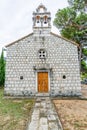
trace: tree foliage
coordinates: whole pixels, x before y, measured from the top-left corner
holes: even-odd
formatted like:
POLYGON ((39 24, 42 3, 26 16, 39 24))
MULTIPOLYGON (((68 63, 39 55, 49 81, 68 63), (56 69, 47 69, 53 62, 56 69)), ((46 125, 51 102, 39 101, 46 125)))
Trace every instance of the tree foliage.
MULTIPOLYGON (((53 22, 55 26, 59 29, 62 36, 67 38, 76 42, 80 45, 82 45, 82 43, 86 43, 87 41, 87 13, 85 9, 86 6, 84 5, 87 4, 87 1, 85 0, 68 0, 69 6, 65 8, 61 9, 59 9, 55 15, 55 17, 54 22, 53 22)), ((84 60, 85 59, 83 59, 81 64, 83 69, 87 69, 87 66, 84 60)), ((87 51, 83 49, 82 51, 83 55, 87 56, 87 51)))
POLYGON ((61 35, 69 39, 73 40, 78 43, 80 44, 83 39, 84 39, 84 35, 86 35, 87 33, 87 13, 85 11, 85 4, 84 0, 68 0, 69 4, 69 6, 65 8, 60 10, 60 8, 57 12, 55 16, 54 23, 54 24, 60 31, 61 35))
POLYGON ((82 67, 81 69, 84 73, 84 71, 87 72, 87 65, 83 59, 81 63, 82 67))
POLYGON ((76 10, 74 11, 84 11, 84 7, 86 2, 86 0, 68 0, 69 5, 73 8, 76 10))
POLYGON ((87 48, 83 48, 82 50, 83 54, 87 57, 87 48))
POLYGON ((4 55, 3 51, 2 51, 0 59, 0 86, 4 86, 5 78, 5 64, 4 55))

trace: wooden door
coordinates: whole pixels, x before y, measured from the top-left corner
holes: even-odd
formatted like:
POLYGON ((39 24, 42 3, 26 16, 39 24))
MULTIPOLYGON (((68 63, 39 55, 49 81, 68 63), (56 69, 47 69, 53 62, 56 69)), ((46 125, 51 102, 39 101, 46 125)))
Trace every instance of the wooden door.
POLYGON ((38 72, 38 92, 41 93, 47 93, 48 91, 48 72, 38 72))

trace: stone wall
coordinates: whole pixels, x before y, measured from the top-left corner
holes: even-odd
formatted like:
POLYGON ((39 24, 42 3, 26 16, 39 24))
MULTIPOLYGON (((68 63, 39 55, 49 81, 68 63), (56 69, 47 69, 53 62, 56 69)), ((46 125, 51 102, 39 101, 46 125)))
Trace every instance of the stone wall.
POLYGON ((46 71, 49 72, 49 76, 50 80, 49 85, 50 87, 49 94, 52 96, 64 95, 63 96, 69 95, 67 96, 73 95, 71 96, 77 95, 81 95, 80 75, 79 68, 78 54, 77 50, 77 46, 59 37, 55 36, 51 34, 43 37, 44 36, 38 36, 33 34, 7 47, 7 51, 6 70, 5 91, 5 95, 22 96, 33 96, 38 93, 37 82, 37 72, 43 68, 46 68, 42 71, 46 71), (47 56, 45 60, 43 60, 39 59, 38 53, 39 49, 45 49, 47 53, 47 56))

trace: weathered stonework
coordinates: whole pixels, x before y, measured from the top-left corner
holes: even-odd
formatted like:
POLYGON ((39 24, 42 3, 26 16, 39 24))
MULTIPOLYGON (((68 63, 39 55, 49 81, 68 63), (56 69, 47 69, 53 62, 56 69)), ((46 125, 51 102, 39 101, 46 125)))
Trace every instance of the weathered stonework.
POLYGON ((48 92, 50 96, 56 96, 60 95, 67 96, 77 96, 81 95, 80 75, 79 67, 78 54, 77 45, 59 36, 54 34, 49 31, 49 27, 47 28, 42 27, 40 32, 39 33, 40 29, 39 27, 39 31, 35 27, 33 33, 9 45, 7 45, 7 50, 6 69, 6 73, 5 86, 4 91, 5 95, 18 96, 35 96, 38 92, 37 73, 40 71, 48 72, 49 74, 49 92, 48 92), (45 49, 47 53, 46 59, 40 59, 38 55, 38 51, 41 49, 45 49))

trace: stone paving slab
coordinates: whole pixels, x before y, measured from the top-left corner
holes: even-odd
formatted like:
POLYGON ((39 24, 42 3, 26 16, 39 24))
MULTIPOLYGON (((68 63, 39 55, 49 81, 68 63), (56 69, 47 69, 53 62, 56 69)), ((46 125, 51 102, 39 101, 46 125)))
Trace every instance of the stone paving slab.
POLYGON ((36 100, 36 101, 33 112, 32 114, 30 124, 29 122, 27 130, 63 130, 63 129, 58 116, 54 106, 52 102, 51 101, 50 97, 38 97, 36 100))

